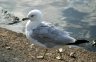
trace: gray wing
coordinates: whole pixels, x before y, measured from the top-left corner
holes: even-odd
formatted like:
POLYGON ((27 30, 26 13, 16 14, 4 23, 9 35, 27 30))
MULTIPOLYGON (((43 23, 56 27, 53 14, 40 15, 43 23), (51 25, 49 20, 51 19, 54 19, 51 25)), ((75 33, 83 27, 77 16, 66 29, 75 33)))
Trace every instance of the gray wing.
POLYGON ((51 44, 49 43, 53 44, 51 43, 56 44, 61 44, 59 45, 63 44, 62 45, 70 43, 72 43, 76 40, 74 38, 70 37, 68 33, 65 31, 64 32, 57 29, 53 26, 49 26, 44 25, 40 26, 33 30, 33 32, 31 36, 33 36, 31 37, 37 40, 37 41, 43 44, 47 44, 45 43, 49 44, 47 43, 51 44))

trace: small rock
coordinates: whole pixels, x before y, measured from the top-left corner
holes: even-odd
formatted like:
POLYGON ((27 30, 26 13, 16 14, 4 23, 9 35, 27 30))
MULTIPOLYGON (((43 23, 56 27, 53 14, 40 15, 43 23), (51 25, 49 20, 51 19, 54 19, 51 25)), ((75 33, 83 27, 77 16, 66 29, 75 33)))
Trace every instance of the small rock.
POLYGON ((63 52, 63 48, 59 48, 59 52, 62 53, 63 52))
POLYGON ((56 59, 61 60, 61 57, 59 56, 57 56, 56 59))
POLYGON ((7 50, 11 50, 11 47, 6 47, 7 50))
POLYGON ((31 43, 30 48, 33 48, 34 44, 32 44, 31 43))
POLYGON ((46 53, 46 55, 50 55, 51 57, 52 53, 46 53))
POLYGON ((25 43, 28 45, 30 43, 25 43))
POLYGON ((70 56, 73 56, 74 52, 72 52, 71 51, 70 56))
POLYGON ((38 59, 43 59, 45 57, 41 56, 37 56, 38 59))
POLYGON ((70 57, 75 58, 77 58, 73 55, 76 53, 72 52, 70 53, 70 57))
POLYGON ((16 60, 20 60, 16 57, 12 59, 16 60))

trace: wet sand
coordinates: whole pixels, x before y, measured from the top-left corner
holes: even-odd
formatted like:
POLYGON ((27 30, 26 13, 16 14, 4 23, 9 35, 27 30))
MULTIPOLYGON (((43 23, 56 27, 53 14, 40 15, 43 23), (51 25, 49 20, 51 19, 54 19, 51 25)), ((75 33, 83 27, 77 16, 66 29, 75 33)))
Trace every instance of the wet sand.
POLYGON ((77 48, 73 48, 63 47, 62 46, 63 50, 60 54, 60 52, 58 52, 58 48, 56 49, 57 48, 48 49, 48 50, 45 55, 44 57, 44 53, 46 50, 46 48, 41 47, 34 45, 31 44, 26 38, 26 36, 21 33, 12 32, 12 31, 2 28, 0 28, 0 62, 96 62, 96 52, 90 52, 83 49, 77 48))

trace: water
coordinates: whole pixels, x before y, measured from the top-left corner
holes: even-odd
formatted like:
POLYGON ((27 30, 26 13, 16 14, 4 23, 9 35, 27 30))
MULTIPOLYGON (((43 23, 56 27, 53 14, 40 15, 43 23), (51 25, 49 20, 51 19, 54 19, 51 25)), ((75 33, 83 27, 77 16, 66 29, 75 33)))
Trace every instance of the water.
MULTIPOLYGON (((0 0, 0 6, 9 11, 13 13, 15 13, 13 14, 21 18, 26 17, 27 14, 30 10, 35 9, 39 9, 43 12, 44 16, 44 20, 45 20, 59 26, 61 28, 65 30, 70 32, 72 34, 70 35, 78 39, 83 39, 81 38, 86 39, 91 41, 95 39, 96 39, 96 0, 51 0, 53 1, 49 0, 9 0, 11 1, 7 0, 0 0)), ((22 23, 18 24, 18 27, 16 24, 12 26, 6 25, 2 25, 2 26, 14 31, 19 32, 23 32, 24 28, 26 22, 20 22, 22 23), (14 28, 15 26, 15 30, 14 28), (10 27, 12 28, 9 28, 10 27)), ((96 48, 92 48, 95 49, 96 49, 96 48)))

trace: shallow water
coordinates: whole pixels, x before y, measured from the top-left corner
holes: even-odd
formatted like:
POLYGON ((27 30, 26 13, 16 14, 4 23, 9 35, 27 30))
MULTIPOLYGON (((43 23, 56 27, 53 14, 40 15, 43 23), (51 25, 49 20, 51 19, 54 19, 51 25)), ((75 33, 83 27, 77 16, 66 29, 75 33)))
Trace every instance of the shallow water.
MULTIPOLYGON (((27 14, 30 10, 35 9, 39 9, 43 12, 44 16, 44 20, 50 22, 71 33, 71 37, 72 36, 78 39, 85 38, 83 39, 91 40, 91 41, 95 39, 96 39, 96 0, 51 0, 53 1, 49 0, 9 0, 11 1, 7 0, 0 0, 0 6, 9 11, 13 13, 15 13, 13 14, 21 18, 26 17, 27 14)), ((19 24, 17 25, 19 26, 15 25, 11 26, 7 26, 7 28, 12 30, 14 31, 18 30, 16 31, 19 32, 17 31, 22 32, 24 29, 25 22, 23 22, 19 24), (16 27, 15 29, 13 28, 16 27), (10 27, 12 28, 9 28, 10 27)), ((4 26, 6 25, 1 25, 4 26)))

